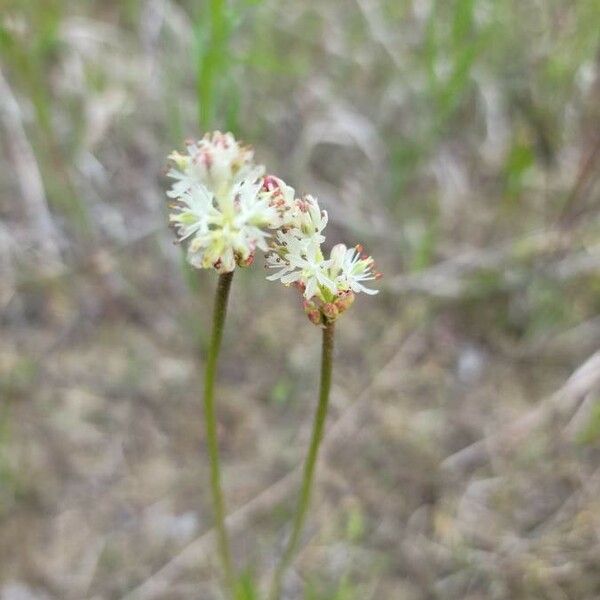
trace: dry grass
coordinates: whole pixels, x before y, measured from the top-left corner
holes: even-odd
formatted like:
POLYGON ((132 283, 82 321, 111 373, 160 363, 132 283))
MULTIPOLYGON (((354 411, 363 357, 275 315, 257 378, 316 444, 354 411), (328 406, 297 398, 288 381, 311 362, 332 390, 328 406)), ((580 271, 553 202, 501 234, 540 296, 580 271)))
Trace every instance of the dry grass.
MULTIPOLYGON (((199 96, 212 103, 211 127, 231 128, 257 146, 257 156, 301 191, 316 192, 332 217, 330 243, 363 238, 385 276, 379 297, 359 301, 340 323, 331 420, 310 524, 287 591, 289 600, 497 600, 591 600, 600 597, 600 437, 599 294, 600 288, 598 11, 595 2, 378 1, 300 3, 236 2, 222 24, 229 33, 220 53, 206 50, 212 38, 202 6, 161 0, 85 5, 67 0, 6 2, 0 14, 0 325, 0 598, 4 600, 218 599, 200 413, 201 362, 215 277, 184 270, 165 223, 163 157, 186 136, 197 134, 197 74, 204 83, 199 96)), ((259 267, 236 275, 219 383, 221 437, 236 558, 262 580, 268 575, 282 543, 315 398, 320 336, 302 315, 293 292, 265 285, 259 267)))

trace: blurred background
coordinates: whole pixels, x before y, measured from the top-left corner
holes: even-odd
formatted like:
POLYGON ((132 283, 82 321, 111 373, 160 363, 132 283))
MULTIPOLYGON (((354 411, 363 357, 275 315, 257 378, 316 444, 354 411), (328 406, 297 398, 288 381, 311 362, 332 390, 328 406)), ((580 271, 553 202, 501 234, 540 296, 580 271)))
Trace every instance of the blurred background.
MULTIPOLYGON (((282 3, 271 0, 106 0, 0 0, 0 600, 220 600, 213 546, 201 409, 202 365, 216 276, 187 269, 166 222, 166 154, 209 129, 229 130, 256 147, 257 159, 300 191, 316 194, 331 216, 327 244, 362 242, 384 274, 376 298, 361 297, 339 323, 331 411, 309 526, 285 592, 288 600, 591 600, 600 598, 600 4, 595 0, 329 0, 282 3)), ((220 439, 236 560, 260 586, 280 553, 294 498, 316 398, 320 335, 303 314, 296 291, 265 283, 262 261, 235 275, 218 385, 220 439)))

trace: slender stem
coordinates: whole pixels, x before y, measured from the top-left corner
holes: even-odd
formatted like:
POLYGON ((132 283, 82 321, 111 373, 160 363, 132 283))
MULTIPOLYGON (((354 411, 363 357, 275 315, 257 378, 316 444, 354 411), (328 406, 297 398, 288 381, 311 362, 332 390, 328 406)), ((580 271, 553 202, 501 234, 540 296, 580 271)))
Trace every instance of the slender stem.
POLYGON ((235 587, 235 575, 225 523, 225 505, 221 485, 220 464, 217 434, 217 425, 214 398, 214 387, 218 358, 223 332, 228 299, 233 272, 219 275, 214 307, 211 339, 206 362, 204 385, 204 402, 206 442, 210 465, 210 483, 219 555, 225 578, 226 583, 232 594, 235 587))
POLYGON ((310 445, 304 466, 303 477, 298 503, 294 517, 292 532, 281 560, 275 570, 269 595, 269 600, 279 600, 283 578, 296 553, 309 508, 314 479, 314 474, 328 409, 329 394, 331 385, 334 339, 334 323, 330 322, 323 328, 320 389, 318 406, 315 415, 310 445))
POLYGON ((197 71, 198 118, 200 127, 206 131, 211 125, 215 117, 216 97, 216 80, 215 75, 221 70, 228 57, 226 12, 227 6, 225 0, 208 0, 208 14, 204 17, 208 22, 208 34, 206 42, 201 34, 200 21, 197 25, 196 38, 197 44, 203 44, 198 46, 197 71))

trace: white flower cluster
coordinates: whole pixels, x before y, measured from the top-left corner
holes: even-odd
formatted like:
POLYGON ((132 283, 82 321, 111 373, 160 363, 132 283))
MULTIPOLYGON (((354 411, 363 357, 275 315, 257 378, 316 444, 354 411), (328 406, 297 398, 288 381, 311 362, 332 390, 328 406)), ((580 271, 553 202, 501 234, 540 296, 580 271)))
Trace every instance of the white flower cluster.
POLYGON ((264 183, 265 191, 272 196, 271 204, 277 208, 279 217, 279 227, 267 258, 267 266, 277 271, 266 279, 279 280, 285 285, 295 285, 303 292, 305 310, 311 321, 318 324, 334 320, 353 303, 355 293, 377 294, 376 290, 365 287, 363 282, 378 279, 381 275, 375 271, 374 261, 371 257, 363 254, 362 247, 347 248, 343 243, 333 246, 329 258, 325 258, 321 246, 325 239, 323 233, 328 220, 326 211, 321 210, 316 199, 309 195, 299 198, 294 198, 294 190, 277 178, 267 176, 264 183))
POLYGON ((176 201, 172 206, 170 221, 174 226, 180 241, 188 240, 187 259, 196 268, 214 268, 220 273, 232 272, 236 265, 246 266, 252 263, 257 248, 266 251, 268 233, 264 230, 277 226, 278 212, 271 204, 270 197, 262 192, 264 167, 254 163, 252 148, 241 145, 230 133, 217 132, 205 135, 201 141, 187 143, 187 154, 173 152, 169 157, 175 165, 166 174, 176 181, 167 195, 176 201))
POLYGON ((333 320, 351 305, 357 292, 376 294, 375 290, 365 287, 363 282, 378 279, 372 258, 363 254, 360 246, 349 248, 342 244, 335 245, 327 259, 320 248, 325 239, 323 233, 328 221, 327 213, 320 208, 316 199, 309 195, 297 199, 294 190, 277 177, 264 175, 264 166, 254 164, 252 148, 242 145, 229 133, 217 132, 205 135, 201 141, 187 143, 187 153, 174 152, 168 157, 175 164, 166 174, 175 181, 167 195, 174 200, 170 220, 176 230, 179 241, 188 240, 187 259, 196 268, 214 268, 220 273, 232 272, 236 266, 247 266, 252 263, 257 249, 267 252, 267 266, 278 271, 266 278, 298 287, 303 292, 305 309, 312 322, 319 324, 333 320))

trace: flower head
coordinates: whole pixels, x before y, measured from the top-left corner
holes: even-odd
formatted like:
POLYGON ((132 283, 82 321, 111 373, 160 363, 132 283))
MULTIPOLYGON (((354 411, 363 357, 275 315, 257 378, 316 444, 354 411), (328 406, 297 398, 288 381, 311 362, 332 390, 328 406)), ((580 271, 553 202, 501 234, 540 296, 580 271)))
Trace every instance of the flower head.
MULTIPOLYGON (((374 262, 371 257, 364 254, 361 245, 350 249, 341 243, 333 247, 329 258, 325 258, 321 246, 325 239, 323 231, 327 223, 327 213, 321 210, 316 199, 310 195, 299 199, 282 201, 280 212, 281 226, 271 245, 271 251, 267 256, 267 267, 277 271, 268 276, 268 280, 279 280, 285 285, 293 285, 303 292, 305 312, 312 322, 318 324, 333 321, 352 305, 356 293, 376 294, 377 291, 366 287, 363 282, 378 279, 381 275, 375 271, 374 262)), ((280 184, 273 186, 276 191, 280 184)))
POLYGON ((176 181, 167 195, 175 200, 171 208, 170 221, 175 227, 179 241, 188 240, 187 259, 196 268, 214 268, 221 273, 233 271, 236 265, 247 266, 252 263, 256 249, 267 250, 267 229, 276 226, 279 213, 263 190, 263 167, 253 163, 253 149, 242 145, 229 133, 214 132, 206 135, 198 142, 188 142, 186 156, 175 151, 169 156, 175 165, 167 174, 176 181))

